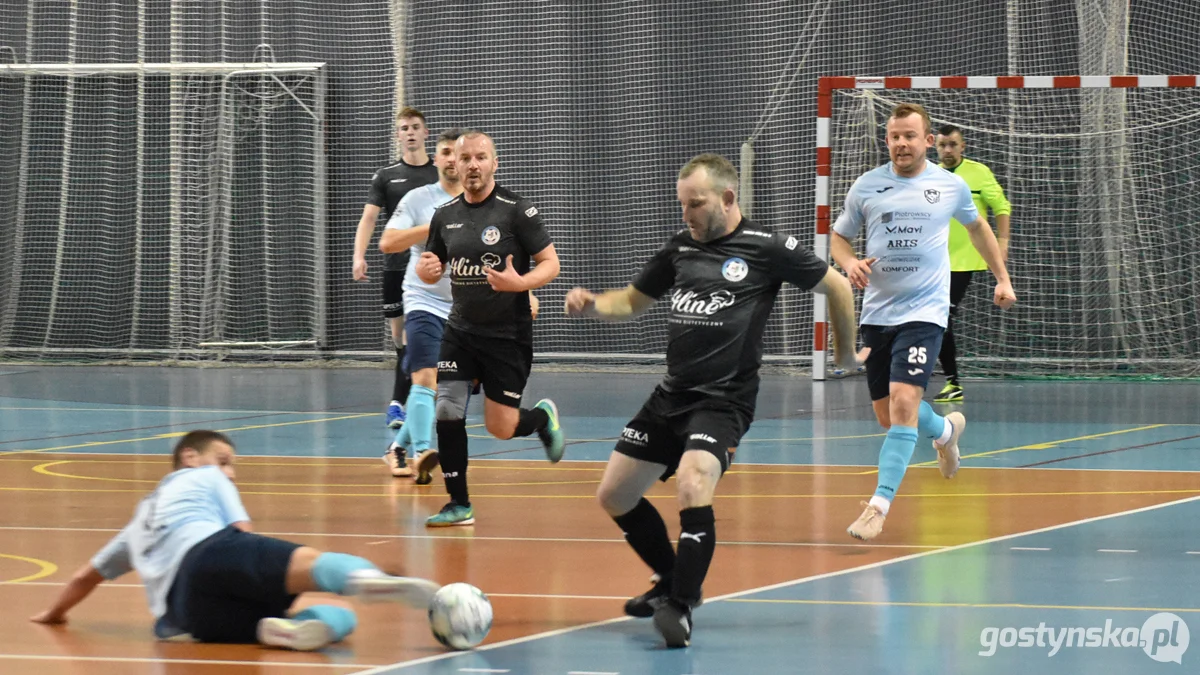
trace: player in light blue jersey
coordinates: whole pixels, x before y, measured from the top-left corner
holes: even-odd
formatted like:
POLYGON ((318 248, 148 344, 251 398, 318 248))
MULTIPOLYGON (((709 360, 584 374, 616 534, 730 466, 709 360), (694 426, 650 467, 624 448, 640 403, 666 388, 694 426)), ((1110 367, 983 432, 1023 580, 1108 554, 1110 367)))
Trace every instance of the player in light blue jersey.
POLYGON ((137 507, 131 521, 85 565, 79 569, 49 609, 31 618, 35 623, 65 624, 67 612, 87 597, 98 585, 135 570, 143 580, 157 638, 166 639, 187 635, 200 642, 251 643, 308 651, 342 640, 355 628, 358 619, 349 608, 315 604, 289 617, 288 610, 302 592, 329 592, 370 601, 393 600, 426 610, 439 585, 423 579, 388 576, 365 559, 341 553, 325 553, 309 547, 251 533, 250 519, 233 484, 235 451, 231 441, 220 432, 201 430, 184 434, 173 450, 174 468, 137 507))
POLYGON ((899 104, 887 121, 887 141, 891 162, 862 175, 851 187, 831 238, 831 255, 855 286, 865 290, 860 320, 863 343, 871 350, 866 362, 868 384, 877 420, 889 432, 880 453, 878 488, 860 517, 847 530, 854 537, 868 541, 878 535, 913 454, 919 432, 932 439, 941 471, 946 478, 954 477, 959 465, 958 443, 965 428, 965 417, 958 411, 941 418, 922 397, 938 355, 950 308, 948 237, 951 217, 966 225, 973 243, 997 278, 994 302, 1005 310, 1016 301, 1003 258, 989 224, 979 215, 965 180, 925 159, 934 142, 929 116, 919 104, 899 104), (858 259, 850 242, 866 227, 866 259, 858 259))
POLYGON ((439 182, 410 191, 400 202, 380 240, 380 249, 384 254, 412 250, 404 281, 404 307, 407 348, 405 368, 413 382, 406 405, 407 422, 398 432, 383 458, 395 477, 415 475, 417 484, 429 484, 438 462, 437 451, 430 451, 435 414, 438 360, 444 328, 450 312, 452 300, 450 278, 446 275, 433 285, 422 281, 414 271, 428 238, 429 224, 436 209, 463 192, 454 154, 454 146, 462 131, 453 127, 439 134, 433 162, 439 173, 439 182), (415 457, 411 467, 407 458, 410 447, 415 457))

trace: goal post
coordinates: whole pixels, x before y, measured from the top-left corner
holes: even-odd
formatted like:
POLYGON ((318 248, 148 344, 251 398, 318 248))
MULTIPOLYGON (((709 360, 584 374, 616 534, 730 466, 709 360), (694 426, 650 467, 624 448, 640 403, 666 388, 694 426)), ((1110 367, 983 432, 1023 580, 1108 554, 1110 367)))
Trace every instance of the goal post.
POLYGON ((326 78, 324 62, 256 62, 238 63, 0 63, 0 132, 15 140, 17 180, 0 181, 0 190, 16 212, 15 230, 0 247, 10 266, 0 302, 0 355, 12 358, 65 358, 161 360, 220 359, 229 356, 318 355, 326 343, 326 78))
MULTIPOLYGON (((817 88, 814 252, 828 260, 830 228, 848 188, 859 175, 888 161, 883 129, 892 107, 899 102, 921 103, 929 112, 935 127, 950 123, 964 130, 967 156, 991 167, 1012 205, 1012 234, 1008 265, 1019 303, 1003 313, 990 302, 994 281, 988 271, 976 272, 967 300, 954 318, 961 372, 974 375, 1104 377, 1171 377, 1200 375, 1199 277, 1192 271, 1191 254, 1200 244, 1200 117, 1196 75, 1064 76, 820 77, 817 88)), ((812 379, 825 380, 830 371, 830 336, 825 298, 817 295, 814 304, 812 379)))

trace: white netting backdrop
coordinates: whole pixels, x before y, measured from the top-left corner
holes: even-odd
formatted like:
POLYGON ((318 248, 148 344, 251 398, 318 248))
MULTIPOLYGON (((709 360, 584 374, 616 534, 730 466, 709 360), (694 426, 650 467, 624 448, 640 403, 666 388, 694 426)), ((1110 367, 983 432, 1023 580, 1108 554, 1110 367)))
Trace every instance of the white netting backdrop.
MULTIPOLYGON (((495 134, 501 151, 500 180, 539 203, 564 261, 563 276, 542 293, 547 312, 537 323, 537 353, 612 361, 662 352, 664 332, 658 313, 626 327, 565 320, 557 310, 567 288, 622 286, 677 225, 673 180, 679 164, 700 151, 717 151, 735 159, 748 137, 755 150, 752 215, 761 223, 811 240, 816 77, 823 75, 1036 75, 1200 72, 1200 7, 1190 0, 1046 2, 1042 0, 835 3, 830 0, 650 3, 497 0, 484 6, 428 0, 211 0, 185 4, 162 0, 106 0, 63 7, 41 2, 0 6, 0 60, 25 63, 238 62, 253 60, 259 43, 270 44, 277 62, 327 62, 324 249, 314 253, 324 288, 321 316, 325 354, 384 357, 377 273, 368 285, 349 280, 353 233, 373 170, 393 160, 392 116, 401 101, 424 109, 434 130, 467 123, 495 134)), ((63 185, 62 142, 29 142, 62 135, 65 108, 49 106, 30 116, 23 86, 7 76, 0 81, 0 151, 18 159, 0 166, 0 198, 14 206, 21 188, 29 194, 24 211, 0 209, 0 265, 34 270, 57 240, 86 239, 98 264, 86 267, 101 299, 72 313, 70 323, 46 331, 42 325, 54 274, 32 281, 0 273, 0 347, 53 345, 73 358, 72 348, 111 348, 128 357, 152 335, 165 335, 168 350, 208 336, 167 330, 163 293, 185 291, 158 279, 172 270, 151 253, 167 246, 161 141, 181 122, 178 96, 138 113, 134 95, 93 96, 78 87, 68 184, 63 185), (143 285, 136 323, 127 307, 137 284, 143 285), (130 278, 131 249, 142 251, 141 276, 130 278), (141 123, 144 161, 132 162, 141 123), (140 197, 128 190, 140 180, 145 187, 140 197)), ((1143 196, 1111 199, 1073 227, 1114 225, 1136 211, 1137 227, 1075 244, 1075 275, 1024 246, 1067 244, 1048 216, 1015 213, 1014 259, 1030 277, 1040 264, 1056 274, 1040 300, 1009 320, 981 310, 964 331, 1004 345, 983 368, 1018 373, 1023 364, 1003 364, 1022 345, 1050 358, 1075 358, 1085 353, 1126 360, 1135 351, 1185 340, 1196 315, 1182 284, 1144 266, 1170 259, 1169 245, 1189 243, 1186 231, 1171 231, 1143 196), (1108 270, 1136 262, 1126 249, 1143 251, 1131 282, 1112 287, 1108 270)), ((1047 119, 1061 109, 1076 116, 1013 128, 992 125, 1002 101, 948 104, 942 117, 983 130, 974 141, 1015 196, 1048 209, 1079 208, 1079 195, 1058 190, 1041 197, 1031 181, 1069 181, 1077 192, 1085 177, 1054 166, 1007 169, 1005 152, 1067 153, 1077 161, 1095 160, 1092 179, 1130 191, 1168 190, 1188 169, 1155 163, 1168 156, 1195 163, 1186 141, 1115 134, 1116 126, 1084 129, 1086 104, 1021 97, 1029 115, 1047 119), (1078 139, 1061 150, 1048 140, 1006 140, 1051 129, 1078 139)), ((787 290, 768 329, 767 354, 806 361, 811 349, 811 298, 787 290)), ((283 195, 279 184, 262 177, 290 163, 253 161, 247 153, 248 181, 230 190, 279 195, 268 207, 249 204, 220 228, 251 240, 255 222, 272 216, 284 200, 319 201, 319 196, 283 195)), ((303 304, 304 283, 292 294, 279 285, 237 313, 228 310, 217 341, 258 340, 270 299, 303 304)), ((1187 129, 1185 100, 1151 101, 1146 111, 1131 93, 1121 124, 1131 131, 1159 122, 1176 131, 1187 129)), ((280 340, 298 337, 304 329, 270 320, 280 340)), ((262 279, 290 257, 262 258, 262 279)), ((964 350, 986 357, 985 343, 967 344, 964 350)), ((1179 190, 1166 197, 1182 208, 1188 201, 1179 190)), ((382 262, 374 250, 368 262, 378 271, 382 262)))
POLYGON ((1021 90, 838 90, 833 99, 831 201, 836 214, 853 179, 887 159, 882 130, 890 109, 900 101, 920 102, 930 111, 935 127, 948 122, 961 127, 968 142, 967 155, 992 167, 1013 208, 1013 236, 1009 264, 1020 302, 1008 312, 1000 312, 990 303, 994 280, 987 271, 977 273, 956 324, 956 337, 965 372, 1050 373, 1195 374, 1200 354, 1200 325, 1195 321, 1200 282, 1192 271, 1191 253, 1200 243, 1200 199, 1194 168, 1200 159, 1200 89, 1025 89, 1021 90))

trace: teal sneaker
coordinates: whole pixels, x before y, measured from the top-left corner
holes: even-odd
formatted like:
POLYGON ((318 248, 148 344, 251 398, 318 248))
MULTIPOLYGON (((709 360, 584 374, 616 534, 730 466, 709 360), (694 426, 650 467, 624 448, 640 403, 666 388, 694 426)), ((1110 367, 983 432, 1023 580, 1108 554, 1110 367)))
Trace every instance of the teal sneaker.
POLYGON ((450 502, 442 508, 440 512, 426 519, 426 527, 443 527, 473 525, 474 521, 473 507, 469 506, 463 506, 454 502, 450 502))
POLYGON ((557 463, 562 459, 565 447, 564 436, 560 427, 557 407, 551 399, 542 399, 534 406, 546 412, 549 422, 546 428, 537 432, 546 452, 547 457, 551 463, 557 463))

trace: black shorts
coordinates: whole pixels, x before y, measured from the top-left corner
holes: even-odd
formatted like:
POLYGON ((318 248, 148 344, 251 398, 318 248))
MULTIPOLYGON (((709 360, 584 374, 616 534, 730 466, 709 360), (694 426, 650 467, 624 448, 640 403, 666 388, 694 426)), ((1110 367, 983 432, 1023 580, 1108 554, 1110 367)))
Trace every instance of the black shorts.
POLYGON ((972 279, 973 271, 952 271, 950 285, 950 313, 951 317, 956 315, 972 279))
POLYGON ((383 276, 382 290, 383 294, 383 312, 386 319, 400 318, 404 317, 403 304, 404 293, 403 286, 405 275, 404 271, 385 270, 383 276))
POLYGON ((923 389, 927 386, 940 350, 944 329, 936 324, 921 322, 911 322, 894 326, 862 325, 860 331, 864 345, 872 350, 865 363, 869 390, 872 402, 890 396, 890 382, 902 382, 917 385, 923 389))
POLYGON ((286 616, 296 597, 286 592, 287 571, 293 552, 301 545, 246 532, 230 526, 199 542, 185 555, 168 596, 167 621, 202 642, 247 644, 257 642, 257 624, 263 618, 286 616))
POLYGON ((660 479, 664 481, 674 474, 684 453, 690 450, 701 450, 713 454, 720 461, 722 474, 729 469, 737 447, 753 421, 751 412, 721 400, 706 396, 688 393, 676 394, 657 387, 641 409, 622 431, 614 450, 632 458, 667 466, 660 479))
POLYGON ((532 346, 512 339, 488 337, 462 332, 447 324, 443 333, 438 364, 438 381, 480 381, 486 398, 503 405, 518 409, 531 371, 533 353, 532 346))

